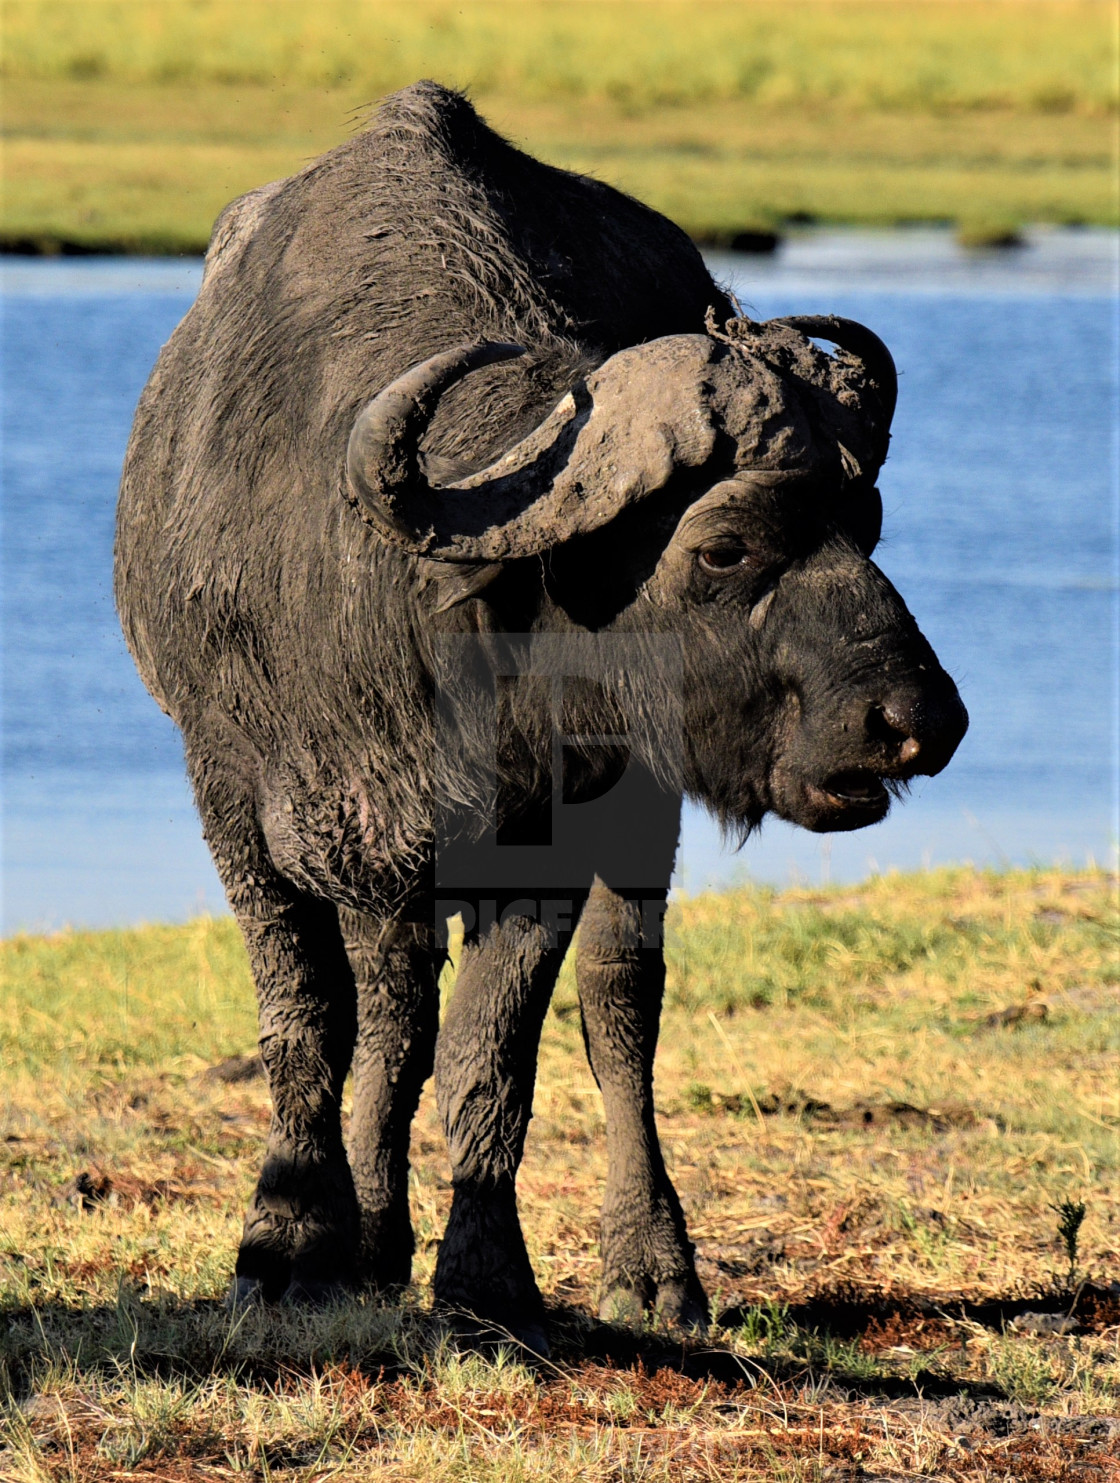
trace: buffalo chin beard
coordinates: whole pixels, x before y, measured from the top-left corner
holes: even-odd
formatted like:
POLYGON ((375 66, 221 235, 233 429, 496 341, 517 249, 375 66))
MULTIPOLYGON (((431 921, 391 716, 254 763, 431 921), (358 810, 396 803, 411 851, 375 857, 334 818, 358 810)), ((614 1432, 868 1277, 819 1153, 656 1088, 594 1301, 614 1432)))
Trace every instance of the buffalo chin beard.
POLYGON ((706 779, 685 788, 688 796, 715 816, 725 840, 733 848, 741 848, 770 813, 814 833, 853 831, 881 822, 888 814, 893 798, 906 794, 907 782, 885 777, 871 768, 847 767, 817 777, 778 762, 764 779, 741 773, 734 781, 706 779))
POLYGON ((893 795, 901 791, 905 785, 886 778, 868 768, 850 767, 835 771, 819 779, 787 773, 777 775, 773 781, 774 809, 781 817, 812 832, 843 832, 856 830, 882 821, 889 811, 893 795))
POLYGON ((733 850, 741 849, 753 833, 759 829, 770 808, 754 784, 744 778, 737 789, 722 788, 717 791, 708 786, 701 785, 687 786, 685 792, 688 798, 702 807, 718 821, 724 843, 733 850))

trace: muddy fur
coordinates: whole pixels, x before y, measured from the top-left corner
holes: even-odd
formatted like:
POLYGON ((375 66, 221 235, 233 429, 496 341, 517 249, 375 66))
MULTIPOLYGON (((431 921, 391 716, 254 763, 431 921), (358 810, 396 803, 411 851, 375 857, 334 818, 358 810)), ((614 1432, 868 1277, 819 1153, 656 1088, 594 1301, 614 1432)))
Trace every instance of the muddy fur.
POLYGON ((885 812, 888 784, 945 766, 967 721, 955 690, 891 586, 870 560, 882 514, 874 479, 885 452, 894 394, 853 328, 829 355, 796 326, 738 318, 687 239, 666 220, 607 187, 533 162, 493 134, 459 95, 425 82, 386 101, 369 129, 294 176, 236 201, 217 222, 200 297, 163 351, 139 405, 121 484, 115 582, 124 631, 145 683, 180 727, 204 831, 249 950, 260 1001, 261 1053, 275 1107, 263 1172, 245 1221, 234 1298, 318 1298, 359 1280, 390 1288, 408 1280, 407 1129, 433 1063, 456 1192, 434 1284, 444 1307, 544 1350, 543 1312, 516 1217, 515 1180, 530 1112, 539 1030, 563 953, 583 912, 577 970, 588 1055, 606 1102, 610 1169, 603 1213, 604 1311, 632 1318, 653 1304, 669 1322, 701 1327, 707 1306, 653 1124, 651 1076, 664 971, 659 928, 685 791, 741 834, 773 811, 813 829, 856 828, 885 812), (358 453, 381 463, 356 473, 346 454, 355 424, 410 368, 478 341, 515 342, 525 354, 465 373, 417 417, 368 416, 358 453), (452 894, 467 928, 458 986, 436 1046, 437 990, 449 903, 437 856, 449 841, 468 863, 452 894), (548 926, 543 907, 557 885, 526 864, 513 882, 493 866, 503 847, 548 845, 558 797, 566 807, 564 911, 548 926), (351 1148, 343 1149, 338 1098, 354 1069, 351 1148), (572 668, 566 642, 592 658, 572 668))

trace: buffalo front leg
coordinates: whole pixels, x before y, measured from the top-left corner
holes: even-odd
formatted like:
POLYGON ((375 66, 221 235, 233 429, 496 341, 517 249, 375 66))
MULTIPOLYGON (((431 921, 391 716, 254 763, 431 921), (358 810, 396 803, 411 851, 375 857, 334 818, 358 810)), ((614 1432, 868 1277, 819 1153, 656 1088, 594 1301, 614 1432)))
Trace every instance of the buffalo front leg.
POLYGON ((436 1053, 436 1094, 449 1148, 454 1192, 451 1211, 438 1257, 434 1284, 438 1305, 474 1317, 490 1335, 507 1334, 537 1354, 547 1354, 543 1304, 533 1276, 517 1214, 515 1182, 528 1128, 542 1023, 568 939, 526 917, 513 916, 464 946, 455 991, 439 1035, 436 1053))
POLYGON ((355 1279, 358 1244, 358 1207, 341 1135, 340 1098, 353 1051, 355 1032, 354 986, 333 905, 301 895, 259 897, 248 910, 243 894, 236 907, 258 987, 260 1051, 273 1102, 266 1158, 247 1213, 236 1265, 235 1299, 243 1299, 258 1290, 267 1299, 322 1300, 355 1279))
POLYGON ((439 1011, 439 973, 445 959, 445 936, 431 926, 405 922, 381 923, 353 912, 340 912, 340 919, 357 986, 358 1031, 354 1057, 350 1158, 361 1216, 361 1276, 381 1290, 406 1285, 410 1279, 414 1242, 409 1212, 408 1185, 410 1131, 424 1082, 432 1070, 439 1011))
POLYGON ((268 1300, 321 1300, 354 1280, 359 1230, 357 1201, 342 1138, 339 1101, 356 1040, 355 989, 334 906, 299 889, 276 871, 261 834, 252 797, 236 785, 238 760, 188 745, 188 760, 207 840, 245 941, 257 991, 260 1051, 273 1103, 265 1161, 245 1218, 231 1297, 237 1302, 258 1294, 268 1300))
POLYGON ((681 1205, 665 1169, 656 1129, 653 1102, 653 1070, 665 976, 659 931, 665 892, 628 899, 596 879, 581 919, 576 970, 584 1038, 592 1071, 603 1095, 607 1132, 608 1172, 601 1219, 602 1282, 600 1316, 608 1321, 638 1322, 649 1306, 666 1324, 701 1331, 707 1326, 707 1300, 696 1272, 681 1205))

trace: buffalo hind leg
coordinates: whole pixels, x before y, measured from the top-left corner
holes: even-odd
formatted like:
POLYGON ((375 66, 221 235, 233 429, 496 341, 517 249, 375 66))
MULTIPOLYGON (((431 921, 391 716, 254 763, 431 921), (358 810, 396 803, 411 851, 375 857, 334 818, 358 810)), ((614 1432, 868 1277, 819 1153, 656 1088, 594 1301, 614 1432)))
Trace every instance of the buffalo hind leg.
POLYGON ((206 837, 246 944, 257 991, 259 1014, 259 1045, 273 1104, 265 1161, 245 1218, 231 1295, 235 1303, 259 1294, 267 1300, 322 1301, 355 1279, 359 1234, 358 1206, 341 1133, 340 1098, 356 1040, 355 986, 334 906, 296 888, 276 871, 261 835, 251 795, 236 786, 236 760, 188 746, 188 761, 206 837))
POLYGON ((468 1328, 472 1338, 511 1338, 537 1354, 547 1355, 543 1303, 533 1276, 517 1214, 515 1182, 529 1123, 541 1028, 570 933, 557 934, 527 917, 512 916, 482 937, 465 940, 456 987, 439 1035, 436 1053, 436 1094, 449 1148, 454 1192, 452 1207, 438 1257, 434 1285, 439 1306, 479 1321, 482 1329, 468 1328))
POLYGON ((357 984, 357 1041, 354 1055, 350 1158, 361 1217, 360 1271, 363 1279, 382 1290, 405 1285, 410 1279, 414 1242, 409 1212, 408 1183, 410 1130, 425 1079, 432 1071, 439 1010, 439 973, 445 958, 445 937, 431 926, 405 922, 383 922, 345 910, 339 913, 347 951, 357 984))
POLYGON ((604 1099, 608 1154, 608 1172, 601 1219, 602 1286, 600 1316, 608 1321, 636 1322, 650 1306, 661 1321, 682 1329, 703 1330, 707 1325, 707 1300, 697 1274, 680 1202, 665 1169, 655 1124, 653 1101, 653 1067, 666 972, 659 940, 643 947, 643 911, 647 924, 660 919, 651 899, 664 903, 664 891, 627 899, 596 879, 582 916, 575 963, 584 1037, 590 1065, 604 1099))

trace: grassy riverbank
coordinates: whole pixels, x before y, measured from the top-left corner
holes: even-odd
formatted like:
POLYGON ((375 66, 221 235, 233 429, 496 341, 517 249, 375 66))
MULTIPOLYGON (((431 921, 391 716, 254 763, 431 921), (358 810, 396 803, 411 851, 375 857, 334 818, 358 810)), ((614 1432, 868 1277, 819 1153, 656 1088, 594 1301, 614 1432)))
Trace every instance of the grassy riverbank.
POLYGON ((254 1047, 252 992, 241 946, 230 921, 9 940, 1 944, 4 1138, 0 1145, 0 1375, 13 1394, 0 1473, 17 1479, 141 1477, 380 1478, 437 1480, 814 1479, 854 1462, 880 1478, 1028 1479, 1106 1476, 1120 1389, 1120 1221, 1120 1109, 1116 1081, 1120 1000, 1115 879, 1100 873, 978 873, 964 868, 817 891, 743 891, 679 902, 669 923, 669 986, 656 1079, 660 1126, 718 1321, 710 1342, 683 1347, 595 1324, 597 1201, 604 1173, 601 1104, 583 1057, 573 983, 565 976, 546 1024, 535 1113, 521 1184, 522 1218, 554 1327, 556 1362, 541 1374, 450 1355, 427 1308, 427 1286, 451 1192, 430 1085, 413 1140, 417 1288, 395 1307, 364 1301, 322 1315, 254 1314, 232 1323, 219 1307, 269 1116, 262 1081, 216 1079, 207 1068, 254 1047), (1062 1204, 1085 1207, 1072 1274, 1058 1228, 1062 1204), (1024 1311, 1073 1316, 1068 1334, 1041 1333, 1024 1311))
POLYGON ((621 185, 674 217, 698 239, 726 241, 741 230, 809 220, 874 224, 951 219, 975 235, 1027 221, 1117 223, 1115 16, 1105 0, 831 0, 519 0, 478 0, 466 7, 443 0, 324 0, 312 7, 280 0, 162 0, 158 6, 116 0, 5 0, 3 69, 6 185, 0 239, 11 244, 197 252, 222 204, 248 188, 292 171, 345 137, 375 99, 426 74, 468 89, 487 118, 534 153, 621 185))

